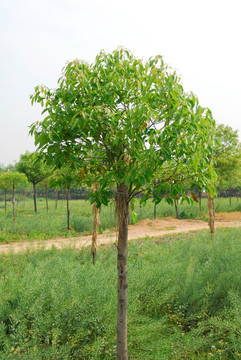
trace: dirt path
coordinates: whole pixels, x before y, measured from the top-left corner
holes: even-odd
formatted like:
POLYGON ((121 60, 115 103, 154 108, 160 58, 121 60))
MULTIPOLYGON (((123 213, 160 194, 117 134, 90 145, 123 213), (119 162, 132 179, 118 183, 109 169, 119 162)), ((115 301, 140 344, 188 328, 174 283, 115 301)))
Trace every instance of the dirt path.
MULTIPOLYGON (((207 222, 199 220, 192 220, 167 218, 162 220, 158 219, 154 220, 145 219, 134 225, 129 225, 129 240, 141 238, 148 236, 152 237, 166 235, 166 234, 183 233, 205 229, 209 229, 207 222)), ((71 246, 78 248, 89 246, 91 243, 91 235, 78 237, 69 239, 67 238, 62 238, 38 241, 31 241, 16 242, 8 244, 0 244, 0 253, 16 252, 25 251, 28 249, 49 249, 53 246, 60 249, 64 247, 71 246)), ((217 213, 216 220, 215 227, 241 227, 241 212, 234 212, 230 213, 217 213)), ((98 245, 110 243, 117 241, 117 233, 114 231, 106 231, 98 236, 98 245)))

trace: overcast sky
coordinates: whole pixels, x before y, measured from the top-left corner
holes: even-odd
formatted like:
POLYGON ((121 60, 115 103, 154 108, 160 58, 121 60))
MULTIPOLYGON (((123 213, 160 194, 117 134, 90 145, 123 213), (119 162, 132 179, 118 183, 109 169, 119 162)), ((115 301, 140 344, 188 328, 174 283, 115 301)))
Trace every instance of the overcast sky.
POLYGON ((34 151, 34 139, 28 135, 29 130, 28 126, 40 119, 41 108, 36 103, 32 108, 29 97, 37 84, 44 84, 51 88, 56 87, 56 83, 66 62, 78 58, 92 62, 101 49, 111 51, 120 46, 126 47, 138 57, 145 59, 159 54, 164 57, 165 62, 178 70, 186 91, 193 91, 198 97, 201 105, 210 108, 217 122, 231 126, 241 134, 241 114, 240 110, 241 98, 241 48, 240 44, 241 30, 241 0, 119 0, 0 0, 0 152, 0 163, 7 165, 19 160, 19 156, 27 151, 34 151))

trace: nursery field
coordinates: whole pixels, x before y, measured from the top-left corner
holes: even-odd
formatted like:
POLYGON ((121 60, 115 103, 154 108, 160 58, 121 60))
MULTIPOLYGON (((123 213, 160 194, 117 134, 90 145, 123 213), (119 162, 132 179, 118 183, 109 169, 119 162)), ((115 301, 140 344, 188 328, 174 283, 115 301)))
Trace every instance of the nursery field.
MULTIPOLYGON (((213 242, 207 230, 197 234, 177 235, 162 239, 144 239, 130 242, 128 259, 129 267, 129 308, 128 313, 129 359, 167 360, 200 359, 219 359, 228 360, 241 358, 241 298, 240 277, 241 229, 218 229, 213 242)), ((89 249, 65 249, 61 251, 54 248, 48 251, 29 252, 22 254, 0 255, 0 360, 11 359, 38 360, 43 359, 62 360, 66 359, 107 360, 116 359, 116 308, 117 304, 116 287, 116 247, 112 244, 99 249, 98 261, 93 266, 89 249)))
MULTIPOLYGON (((70 221, 71 231, 67 230, 66 200, 59 200, 58 205, 56 210, 54 200, 49 200, 48 209, 48 213, 46 210, 45 199, 38 199, 38 200, 38 213, 34 214, 33 204, 33 200, 29 199, 25 201, 17 201, 16 208, 16 223, 13 224, 11 204, 8 201, 6 214, 4 208, 4 202, 0 202, 0 242, 8 242, 24 240, 46 239, 60 237, 66 237, 90 234, 92 230, 92 211, 90 202, 83 200, 70 200, 70 221)), ((197 203, 190 205, 186 202, 178 205, 179 215, 180 219, 198 219, 207 220, 208 214, 207 203, 207 199, 202 199, 201 212, 197 203)), ((153 219, 154 213, 154 205, 150 200, 145 207, 141 207, 137 198, 131 212, 130 222, 132 224, 144 219, 153 219)), ((100 226, 99 231, 100 233, 107 229, 112 229, 116 227, 116 223, 114 203, 110 202, 108 207, 102 206, 100 217, 100 226)), ((217 198, 215 202, 216 213, 221 212, 241 211, 241 202, 234 198, 232 200, 232 205, 230 206, 228 198, 217 198)), ((176 217, 175 208, 163 201, 157 205, 156 214, 157 218, 176 217)))

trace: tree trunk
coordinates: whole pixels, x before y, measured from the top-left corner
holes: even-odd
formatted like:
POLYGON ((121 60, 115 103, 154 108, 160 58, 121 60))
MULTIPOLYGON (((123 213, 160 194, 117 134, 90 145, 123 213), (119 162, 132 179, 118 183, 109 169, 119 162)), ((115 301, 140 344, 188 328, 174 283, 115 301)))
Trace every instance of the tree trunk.
POLYGON ((37 213, 37 202, 36 197, 37 199, 36 192, 36 185, 34 182, 33 186, 33 190, 34 204, 34 209, 36 215, 37 213))
POLYGON ((69 190, 66 190, 66 194, 67 208, 67 229, 70 230, 70 216, 69 201, 69 190))
POLYGON ((232 205, 232 201, 231 192, 230 190, 229 197, 229 202, 231 208, 232 205))
POLYGON ((16 219, 15 212, 15 186, 13 183, 12 194, 12 199, 13 213, 13 221, 15 224, 16 219))
POLYGON ((4 190, 4 194, 5 208, 5 213, 7 210, 7 190, 4 190))
POLYGON ((154 219, 156 219, 156 204, 154 204, 154 219))
MULTIPOLYGON (((92 242, 91 251, 93 259, 93 265, 95 262, 97 247, 97 241, 99 222, 99 210, 96 205, 96 203, 95 201, 92 205, 93 215, 93 227, 92 242)), ((95 183, 93 186, 93 191, 97 190, 97 186, 95 183)))
POLYGON ((175 210, 176 214, 176 219, 179 219, 179 214, 178 210, 177 201, 178 200, 174 199, 175 210))
POLYGON ((48 189, 46 184, 45 186, 45 190, 46 204, 46 209, 48 213, 48 189))
POLYGON ((55 189, 55 208, 57 211, 58 199, 58 189, 55 189))
POLYGON ((116 201, 116 213, 118 217, 119 230, 118 239, 118 254, 117 258, 118 280, 118 295, 117 318, 117 360, 128 360, 127 339, 127 289, 128 285, 127 278, 127 263, 128 241, 128 221, 129 211, 128 200, 129 196, 127 187, 123 182, 117 186, 116 201))
POLYGON ((215 218, 214 201, 214 199, 210 197, 210 193, 208 191, 208 200, 209 216, 209 224, 211 236, 211 240, 213 237, 213 235, 215 230, 214 226, 215 218))

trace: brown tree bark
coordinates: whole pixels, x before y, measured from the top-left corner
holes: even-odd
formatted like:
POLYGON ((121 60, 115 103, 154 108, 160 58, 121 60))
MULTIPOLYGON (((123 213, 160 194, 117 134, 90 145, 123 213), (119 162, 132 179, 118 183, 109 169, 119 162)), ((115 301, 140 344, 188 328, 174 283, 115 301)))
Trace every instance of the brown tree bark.
POLYGON ((118 219, 119 226, 118 243, 117 267, 118 271, 118 295, 117 318, 117 360, 128 360, 127 339, 127 290, 128 286, 127 275, 127 264, 128 242, 128 223, 129 211, 128 200, 129 196, 127 187, 124 183, 120 183, 117 188, 116 201, 116 212, 118 219))
POLYGON ((213 237, 213 235, 215 231, 215 216, 214 203, 214 199, 211 197, 209 191, 208 193, 208 200, 209 216, 209 224, 211 236, 211 240, 213 237))
MULTIPOLYGON (((94 202, 92 206, 93 214, 93 227, 92 242, 91 251, 93 259, 93 265, 95 262, 97 247, 97 241, 99 222, 99 210, 96 205, 96 202, 94 202)), ((94 192, 97 188, 96 184, 94 184, 93 186, 93 190, 94 192)))
POLYGON ((179 219, 179 215, 177 201, 178 200, 174 199, 175 210, 176 214, 176 219, 179 219))
POLYGON ((36 185, 34 182, 33 186, 33 190, 34 204, 34 209, 36 215, 37 213, 37 202, 36 197, 37 199, 36 192, 36 185))
POLYGON ((156 219, 156 204, 154 204, 154 219, 156 219))

